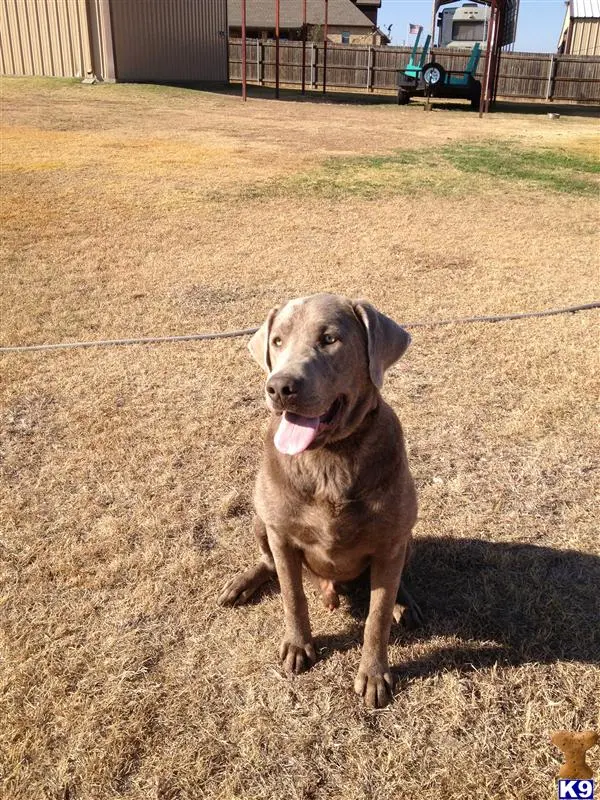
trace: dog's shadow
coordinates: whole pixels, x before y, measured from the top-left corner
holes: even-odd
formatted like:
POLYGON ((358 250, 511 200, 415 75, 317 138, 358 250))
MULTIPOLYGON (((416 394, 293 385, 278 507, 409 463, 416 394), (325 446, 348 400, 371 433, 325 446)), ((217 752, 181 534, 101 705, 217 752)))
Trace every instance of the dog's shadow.
MULTIPOLYGON (((426 656, 395 666, 402 679, 429 675, 450 669, 467 670, 499 664, 512 665, 534 662, 574 661, 600 664, 600 557, 571 550, 560 550, 524 544, 506 544, 446 537, 416 537, 404 583, 420 606, 425 624, 416 631, 403 631, 401 627, 393 627, 392 640, 407 644, 431 640, 440 637, 454 640, 452 644, 433 651, 426 656)), ((338 636, 316 637, 317 647, 324 651, 354 648, 362 639, 362 624, 368 612, 368 589, 359 588, 348 596, 348 609, 357 622, 338 636)))

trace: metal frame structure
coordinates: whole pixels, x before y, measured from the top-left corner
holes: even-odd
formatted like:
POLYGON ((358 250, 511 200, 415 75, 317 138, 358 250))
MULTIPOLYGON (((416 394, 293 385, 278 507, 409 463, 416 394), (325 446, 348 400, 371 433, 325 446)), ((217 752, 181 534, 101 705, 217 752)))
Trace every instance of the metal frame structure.
MULTIPOLYGON (((496 99, 499 74, 500 50, 509 43, 503 41, 511 27, 516 30, 518 11, 518 0, 477 0, 479 3, 490 6, 490 17, 488 23, 486 49, 482 85, 482 93, 480 111, 480 116, 490 111, 496 99)), ((455 1, 453 0, 434 0, 432 19, 432 36, 435 31, 437 16, 440 7, 455 1)))
MULTIPOLYGON (((491 8, 488 26, 480 111, 480 116, 489 111, 496 98, 499 74, 499 57, 502 47, 507 44, 503 40, 510 28, 516 29, 518 10, 518 0, 477 0, 491 8)), ((275 97, 280 98, 279 46, 280 28, 280 0, 274 0, 275 6, 275 97)), ((245 102, 247 98, 246 53, 246 10, 247 0, 242 0, 242 97, 245 102)), ((307 19, 307 0, 301 0, 303 17, 302 34, 302 94, 306 93, 305 71, 306 67, 307 19)), ((323 94, 326 94, 328 29, 328 0, 323 0, 324 14, 323 71, 323 94)), ((439 8, 455 0, 433 0, 432 35, 434 35, 437 15, 439 8)))
MULTIPOLYGON (((242 42, 242 98, 245 103, 247 96, 246 54, 247 32, 247 0, 242 0, 241 7, 242 22, 241 26, 242 42)), ((280 6, 281 0, 274 0, 275 4, 275 94, 276 98, 280 97, 279 69, 280 65, 279 52, 280 30, 280 6)), ((301 93, 306 94, 306 82, 305 78, 306 66, 307 20, 307 0, 302 0, 302 15, 303 19, 302 30, 302 84, 301 93)), ((323 0, 324 10, 324 18, 323 67, 323 94, 326 94, 327 55, 328 35, 328 0, 323 0)))

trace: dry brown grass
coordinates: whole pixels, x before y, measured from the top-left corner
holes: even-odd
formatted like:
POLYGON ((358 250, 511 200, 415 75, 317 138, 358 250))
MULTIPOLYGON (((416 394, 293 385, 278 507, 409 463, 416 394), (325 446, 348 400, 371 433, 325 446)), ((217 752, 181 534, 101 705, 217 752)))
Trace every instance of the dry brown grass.
MULTIPOLYGON (((560 755, 547 739, 553 728, 600 727, 598 488, 598 316, 594 313, 499 325, 417 330, 406 362, 391 371, 384 391, 404 421, 420 496, 419 544, 409 577, 428 620, 418 635, 395 631, 390 652, 401 682, 392 708, 366 713, 352 692, 365 607, 359 596, 329 616, 311 594, 313 624, 322 658, 311 673, 292 680, 283 677, 275 659, 281 625, 280 602, 275 591, 242 610, 217 609, 214 596, 228 576, 254 558, 249 501, 264 421, 260 377, 241 341, 1 356, 0 509, 2 662, 0 738, 3 790, 5 798, 223 798, 528 798, 551 798, 560 755)), ((330 156, 385 155, 402 146, 427 152, 442 142, 479 141, 595 154, 598 141, 594 119, 500 115, 481 121, 467 113, 371 106, 239 101, 232 96, 130 86, 83 87, 65 82, 5 80, 3 86, 3 255, 1 343, 17 343, 222 329, 258 323, 272 302, 301 293, 327 289, 369 297, 400 321, 537 308, 591 300, 598 290, 597 210, 594 199, 510 180, 471 176, 476 193, 459 181, 444 207, 444 184, 413 195, 399 187, 374 199, 355 193, 295 192, 290 177, 314 174, 330 156)), ((415 180, 431 171, 422 163, 406 169, 415 180)))

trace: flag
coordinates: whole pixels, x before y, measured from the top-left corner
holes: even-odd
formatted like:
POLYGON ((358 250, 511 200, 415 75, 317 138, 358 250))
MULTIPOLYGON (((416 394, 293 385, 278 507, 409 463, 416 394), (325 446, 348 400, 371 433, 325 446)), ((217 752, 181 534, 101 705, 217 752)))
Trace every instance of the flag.
POLYGON ((423 29, 423 26, 421 25, 410 23, 408 27, 408 32, 409 36, 415 35, 419 35, 423 29))

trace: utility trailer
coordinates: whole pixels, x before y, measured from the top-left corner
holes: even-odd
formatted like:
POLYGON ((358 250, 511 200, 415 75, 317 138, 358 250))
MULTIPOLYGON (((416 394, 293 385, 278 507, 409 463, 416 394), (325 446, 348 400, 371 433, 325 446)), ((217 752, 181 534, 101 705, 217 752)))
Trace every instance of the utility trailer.
POLYGON ((473 46, 469 60, 464 71, 450 71, 434 60, 427 62, 431 35, 427 36, 420 58, 417 60, 417 52, 421 33, 417 36, 407 67, 398 71, 398 105, 407 104, 412 96, 419 96, 443 98, 457 98, 470 99, 472 110, 479 110, 481 98, 481 82, 474 77, 481 55, 481 48, 478 42, 473 46))

